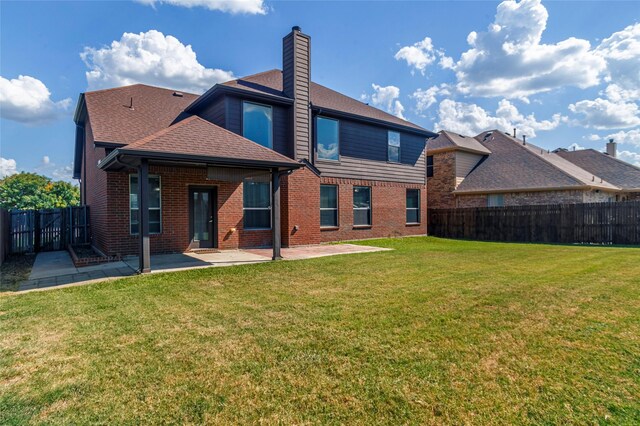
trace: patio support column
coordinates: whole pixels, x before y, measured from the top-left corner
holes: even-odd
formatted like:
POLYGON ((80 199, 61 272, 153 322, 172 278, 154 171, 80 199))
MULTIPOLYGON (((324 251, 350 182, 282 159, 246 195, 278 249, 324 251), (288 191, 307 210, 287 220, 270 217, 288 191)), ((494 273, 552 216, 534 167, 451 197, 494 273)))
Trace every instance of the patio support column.
POLYGON ((273 253, 272 260, 282 259, 281 254, 281 214, 280 193, 279 170, 276 168, 271 170, 272 178, 272 192, 271 196, 272 200, 272 207, 271 211, 272 217, 272 225, 273 253))
POLYGON ((139 255, 139 273, 147 273, 151 271, 150 264, 150 251, 149 228, 149 212, 148 208, 149 192, 148 159, 142 159, 138 171, 138 195, 139 227, 140 246, 139 255))

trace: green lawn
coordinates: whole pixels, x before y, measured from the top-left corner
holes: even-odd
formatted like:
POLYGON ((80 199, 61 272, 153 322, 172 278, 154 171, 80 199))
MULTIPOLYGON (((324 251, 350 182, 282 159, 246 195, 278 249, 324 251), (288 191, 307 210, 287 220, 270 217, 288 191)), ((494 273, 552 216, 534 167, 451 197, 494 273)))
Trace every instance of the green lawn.
POLYGON ((391 248, 395 251, 144 276, 98 284, 18 295, 0 294, 0 424, 49 423, 206 423, 359 424, 560 424, 640 424, 640 249, 525 245, 454 241, 420 237, 363 242, 391 248))

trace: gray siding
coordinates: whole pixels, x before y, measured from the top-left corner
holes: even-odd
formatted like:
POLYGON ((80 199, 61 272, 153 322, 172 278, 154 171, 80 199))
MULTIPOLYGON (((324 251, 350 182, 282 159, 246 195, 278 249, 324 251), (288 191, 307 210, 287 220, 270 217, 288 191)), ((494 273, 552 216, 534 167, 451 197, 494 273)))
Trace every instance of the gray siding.
MULTIPOLYGON (((277 152, 292 157, 290 130, 289 124, 290 116, 290 108, 277 105, 271 105, 272 109, 273 127, 273 149, 277 152)), ((242 136, 242 99, 234 97, 226 97, 226 128, 231 131, 242 136)), ((262 102, 255 102, 260 103, 265 104, 262 102)))
POLYGON ((344 120, 340 120, 340 162, 317 160, 315 164, 323 176, 370 180, 402 182, 411 183, 424 183, 426 171, 425 154, 425 137, 401 132, 401 163, 387 162, 388 150, 387 128, 344 120))
POLYGON ((456 154, 456 177, 461 178, 465 178, 478 163, 482 159, 482 155, 465 152, 458 151, 456 154))
POLYGON ((203 110, 198 113, 199 116, 204 119, 223 128, 226 127, 225 120, 225 97, 220 97, 214 102, 206 106, 203 110))
POLYGON ((283 91, 286 96, 294 99, 294 105, 292 111, 292 121, 291 125, 294 144, 294 159, 310 159, 311 133, 309 102, 310 102, 310 37, 298 31, 293 31, 283 39, 283 91))

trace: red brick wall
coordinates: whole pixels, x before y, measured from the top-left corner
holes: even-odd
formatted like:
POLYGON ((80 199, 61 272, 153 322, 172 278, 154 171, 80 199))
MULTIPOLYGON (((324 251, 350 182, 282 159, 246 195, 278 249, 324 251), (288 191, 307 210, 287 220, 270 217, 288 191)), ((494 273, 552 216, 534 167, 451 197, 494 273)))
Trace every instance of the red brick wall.
POLYGON ((309 169, 305 168, 295 171, 281 180, 282 226, 282 243, 286 246, 316 244, 320 243, 320 178, 309 169))
POLYGON ((337 229, 321 229, 321 242, 373 238, 403 236, 412 235, 426 235, 427 207, 426 186, 418 184, 407 184, 391 182, 370 181, 336 178, 320 178, 321 184, 331 184, 338 185, 338 193, 339 225, 337 229), (353 186, 371 186, 372 226, 367 228, 354 228, 353 223, 353 186), (420 189, 421 215, 421 223, 417 225, 406 225, 406 192, 407 188, 420 189))
POLYGON ((432 177, 427 178, 428 196, 428 203, 430 208, 454 208, 456 201, 453 192, 456 187, 456 168, 455 151, 439 153, 433 155, 434 166, 432 177))
MULTIPOLYGON (((271 246, 272 235, 270 230, 243 230, 243 195, 241 182, 225 182, 208 180, 206 168, 169 167, 150 166, 150 174, 161 176, 162 233, 150 236, 152 253, 187 252, 190 243, 189 226, 189 186, 209 186, 217 188, 218 204, 217 220, 218 224, 218 248, 225 249, 271 246), (233 227, 236 231, 232 232, 233 227)), ((138 254, 138 237, 129 233, 129 173, 109 173, 109 204, 108 208, 110 220, 107 254, 138 254)))
POLYGON ((85 129, 85 142, 83 161, 81 173, 81 192, 83 199, 83 204, 90 206, 90 227, 93 245, 103 252, 107 249, 109 230, 108 226, 110 221, 107 205, 107 173, 97 168, 97 161, 105 157, 105 148, 94 148, 94 140, 90 123, 87 122, 85 129))

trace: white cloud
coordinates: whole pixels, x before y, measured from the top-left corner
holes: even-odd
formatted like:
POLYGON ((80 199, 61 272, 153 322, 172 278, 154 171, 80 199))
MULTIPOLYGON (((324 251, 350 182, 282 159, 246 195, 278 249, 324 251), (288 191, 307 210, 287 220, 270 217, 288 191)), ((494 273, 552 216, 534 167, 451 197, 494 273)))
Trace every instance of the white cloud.
POLYGON ((436 55, 431 38, 426 36, 422 41, 415 43, 411 46, 402 47, 394 56, 396 60, 405 60, 409 66, 419 71, 424 75, 426 68, 435 61, 436 55))
POLYGON ((42 160, 42 162, 44 165, 48 165, 50 162, 50 157, 48 156, 44 156, 42 160))
POLYGON ((598 129, 628 128, 640 125, 640 111, 637 104, 630 102, 615 102, 597 97, 595 100, 583 100, 569 105, 569 110, 574 113, 582 116, 580 123, 587 127, 598 129))
POLYGON ((421 114, 428 109, 437 102, 437 96, 447 96, 451 94, 448 85, 444 84, 439 85, 441 86, 433 86, 427 89, 419 89, 414 92, 410 97, 416 100, 416 113, 421 114))
POLYGON ((71 99, 69 98, 56 102, 51 99, 51 93, 42 81, 30 76, 19 75, 18 78, 9 80, 0 76, 0 117, 32 125, 47 123, 63 116, 68 110, 71 104, 71 99))
POLYGON ((574 86, 585 88, 599 84, 600 76, 607 66, 601 54, 596 54, 591 48, 589 41, 571 37, 554 44, 541 44, 541 38, 547 24, 548 14, 546 9, 539 0, 523 0, 519 3, 509 0, 499 4, 494 21, 485 32, 471 32, 467 38, 470 49, 463 53, 453 67, 456 73, 458 90, 462 93, 476 96, 516 98, 543 92, 566 86, 574 86))
POLYGON ((13 159, 7 159, 0 157, 0 179, 13 175, 18 173, 16 161, 13 159))
POLYGON ((618 151, 617 156, 620 159, 627 162, 639 167, 640 167, 640 153, 636 152, 628 151, 618 151))
POLYGON ((640 129, 633 129, 628 131, 621 131, 611 134, 607 135, 605 139, 613 139, 617 142, 622 144, 635 145, 640 147, 640 129))
POLYGON ((80 56, 90 70, 85 72, 90 90, 141 83, 197 93, 202 93, 215 84, 233 79, 233 72, 207 68, 198 62, 196 55, 191 46, 182 44, 178 39, 170 35, 166 35, 156 30, 151 30, 145 33, 124 33, 120 40, 113 41, 109 47, 96 48, 86 47, 80 56))
POLYGON ((551 120, 537 121, 534 114, 524 115, 510 102, 504 98, 499 103, 494 116, 478 105, 458 102, 446 98, 439 104, 439 120, 436 124, 436 129, 444 129, 467 135, 475 135, 489 129, 495 129, 507 131, 517 128, 520 135, 526 135, 531 138, 536 137, 536 131, 546 131, 554 129, 567 119, 559 114, 554 114, 551 120))
POLYGON ((584 136, 581 138, 591 141, 597 141, 602 139, 602 137, 600 135, 596 134, 590 134, 585 136, 584 136))
POLYGON ((72 163, 67 165, 61 166, 51 161, 49 156, 44 156, 39 166, 35 167, 34 172, 48 177, 54 180, 62 180, 70 182, 73 182, 73 167, 72 163))
POLYGON ((581 150, 586 149, 585 147, 580 145, 577 143, 573 143, 566 148, 571 151, 576 150, 581 150))
POLYGON ((621 31, 613 33, 610 37, 604 39, 596 49, 596 53, 603 57, 607 61, 606 81, 614 83, 616 87, 611 90, 618 93, 610 96, 608 93, 609 98, 615 101, 614 96, 620 96, 620 100, 636 100, 640 99, 640 22, 627 27, 621 31))
POLYGON ((406 119, 403 114, 405 108, 398 99, 400 95, 400 89, 394 85, 383 87, 375 84, 371 84, 374 92, 371 96, 372 104, 377 107, 384 109, 388 112, 402 119, 406 119))
POLYGON ((154 7, 158 4, 167 4, 175 6, 179 6, 188 8, 201 7, 211 10, 219 11, 234 14, 266 14, 267 10, 263 0, 136 0, 137 2, 154 7))

